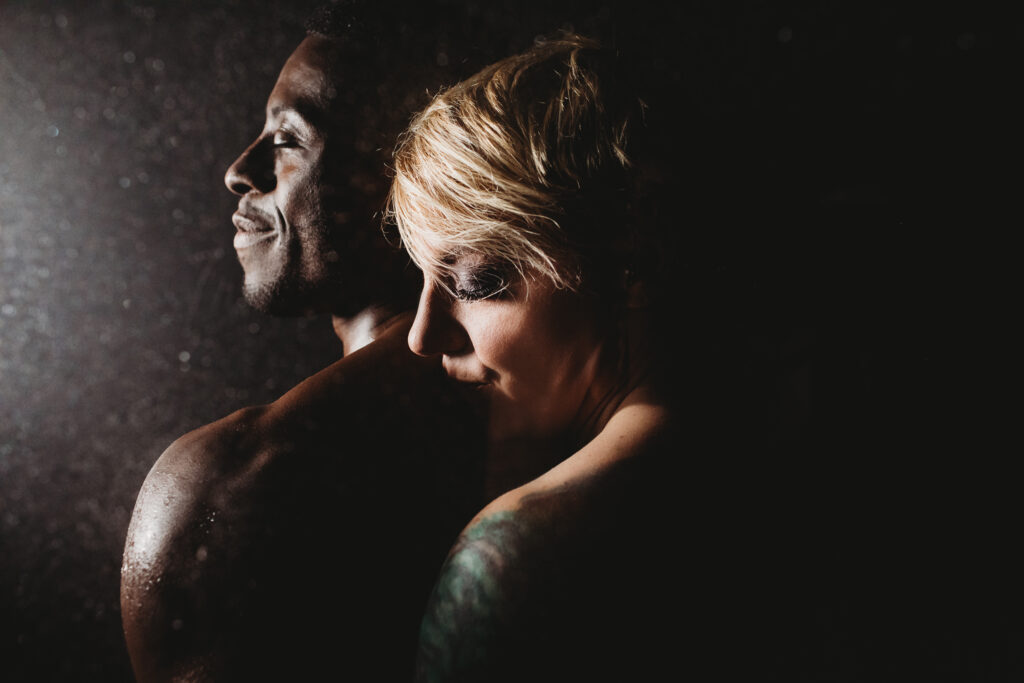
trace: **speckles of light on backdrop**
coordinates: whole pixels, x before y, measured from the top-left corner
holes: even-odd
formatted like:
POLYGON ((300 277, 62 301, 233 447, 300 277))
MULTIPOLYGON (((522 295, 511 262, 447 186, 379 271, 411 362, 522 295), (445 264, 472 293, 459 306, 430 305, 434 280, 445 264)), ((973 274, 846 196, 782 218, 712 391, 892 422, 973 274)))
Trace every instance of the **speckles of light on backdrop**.
MULTIPOLYGON (((230 248, 234 199, 223 186, 222 172, 262 126, 262 106, 283 61, 302 34, 297 25, 316 1, 265 3, 239 0, 174 2, 13 0, 0 3, 0 640, 5 680, 130 680, 117 611, 117 585, 121 546, 134 497, 149 466, 174 437, 241 406, 271 399, 337 355, 326 321, 276 320, 251 312, 238 296, 241 274, 230 248)), ((845 129, 821 128, 811 160, 842 159, 842 192, 868 179, 888 178, 910 198, 946 195, 951 127, 935 126, 936 113, 969 111, 985 92, 1014 93, 995 66, 1019 63, 1019 52, 992 52, 1022 30, 1003 21, 994 32, 961 17, 912 10, 876 17, 871 3, 828 1, 807 12, 753 1, 735 4, 736 21, 707 3, 658 3, 620 15, 640 26, 645 38, 657 27, 671 39, 647 41, 653 71, 669 65, 665 81, 692 106, 710 111, 755 110, 771 143, 760 167, 734 169, 754 179, 777 177, 805 193, 812 191, 773 170, 772 160, 793 156, 782 129, 763 122, 830 121, 831 107, 850 110, 845 129), (904 137, 880 165, 870 135, 898 123, 886 112, 866 126, 886 87, 894 97, 929 104, 905 108, 902 127, 920 142, 909 146, 904 137), (685 22, 671 19, 672 7, 689 7, 685 22), (943 96, 921 99, 922 88, 943 96), (831 59, 845 49, 853 58, 831 59)), ((523 21, 527 2, 452 1, 448 31, 437 35, 436 63, 455 62, 464 35, 500 56, 524 44, 472 31, 473 22, 504 27, 523 21)), ((805 164, 808 184, 837 181, 818 164, 805 164)), ((986 129, 992 117, 1017 109, 983 106, 986 129)), ((1005 196, 1013 196, 1012 174, 1005 175, 1005 196)), ((889 250, 892 234, 878 242, 889 250)))
POLYGON ((122 647, 116 590, 121 545, 137 489, 156 456, 178 435, 244 405, 269 400, 335 357, 338 349, 326 320, 272 320, 250 310, 240 298, 240 273, 231 248, 233 198, 223 186, 223 171, 261 126, 263 102, 285 57, 301 37, 301 22, 313 1, 247 15, 251 2, 140 4, 103 0, 79 6, 36 2, 5 3, 0 10, 0 557, 0 640, 17 648, 11 680, 22 680, 18 662, 33 662, 32 680, 98 676, 103 680, 130 680, 122 647), (69 642, 63 659, 44 655, 57 642, 69 642))
MULTIPOLYGON (((241 273, 231 249, 233 198, 223 186, 223 171, 263 126, 263 105, 285 58, 302 37, 301 22, 319 0, 285 3, 191 0, 172 3, 106 0, 84 3, 22 0, 0 3, 0 558, 0 646, 14 648, 4 665, 4 680, 131 680, 116 603, 121 549, 133 501, 149 466, 175 437, 240 407, 269 400, 335 358, 339 349, 326 320, 276 320, 251 311, 240 298, 241 273)), ((524 6, 452 1, 452 35, 438 35, 437 61, 455 53, 445 41, 462 33, 503 55, 502 41, 481 41, 461 23, 473 17, 503 31, 525 19, 524 6)))

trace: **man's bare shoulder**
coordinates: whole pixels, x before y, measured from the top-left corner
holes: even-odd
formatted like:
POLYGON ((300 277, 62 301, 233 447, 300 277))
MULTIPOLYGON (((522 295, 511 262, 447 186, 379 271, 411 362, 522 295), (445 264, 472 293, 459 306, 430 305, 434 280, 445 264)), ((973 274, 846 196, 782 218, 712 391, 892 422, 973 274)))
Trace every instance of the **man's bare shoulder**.
MULTIPOLYGON (((242 494, 264 495, 263 487, 292 468, 306 473, 329 460, 358 454, 370 444, 383 444, 413 417, 452 408, 446 419, 464 421, 470 416, 452 414, 461 408, 462 398, 445 378, 438 361, 414 356, 405 346, 406 323, 389 329, 387 335, 304 380, 272 403, 245 408, 182 436, 169 446, 155 463, 140 492, 135 513, 180 520, 183 508, 238 506, 242 494)), ((418 427, 436 420, 436 416, 415 420, 418 427)))
POLYGON ((386 419, 401 420, 400 411, 374 412, 379 418, 367 421, 366 416, 381 402, 389 402, 400 383, 405 395, 412 396, 419 392, 433 396, 450 393, 440 378, 439 367, 408 352, 395 341, 404 338, 404 330, 396 329, 381 340, 311 376, 270 404, 244 408, 180 437, 167 448, 151 468, 138 497, 128 544, 129 560, 151 553, 150 543, 175 532, 173 528, 193 518, 197 510, 238 506, 242 496, 264 494, 265 479, 281 477, 281 469, 293 466, 306 471, 319 462, 309 456, 320 454, 343 455, 347 445, 362 447, 375 431, 387 427, 386 419), (303 460, 290 459, 295 453, 303 453, 303 460))
MULTIPOLYGON (((130 525, 122 570, 122 608, 129 648, 137 669, 154 672, 139 680, 169 680, 169 669, 200 680, 216 680, 216 671, 258 670, 259 660, 246 660, 263 633, 292 631, 297 644, 313 626, 309 621, 310 604, 293 600, 300 584, 318 585, 321 605, 327 608, 334 602, 356 605, 359 599, 342 595, 348 583, 332 588, 331 575, 354 582, 369 580, 358 564, 331 570, 331 563, 352 562, 351 548, 393 564, 374 568, 380 576, 407 570, 426 572, 424 580, 402 575, 405 584, 425 593, 458 526, 421 510, 434 502, 439 516, 464 507, 458 490, 442 496, 434 449, 446 448, 454 464, 475 448, 471 437, 455 445, 455 438, 476 433, 472 419, 436 362, 409 353, 402 326, 304 381, 271 404, 243 409, 179 438, 160 456, 142 486, 130 525), (437 523, 439 539, 427 536, 429 523, 437 523), (297 559, 312 552, 317 560, 303 565, 297 559), (403 548, 383 547, 387 537, 403 548)), ((406 588, 393 591, 396 600, 416 601, 406 588)), ((267 642, 267 651, 288 652, 288 645, 267 642)), ((363 622, 362 630, 391 627, 363 622)))
MULTIPOLYGON (((266 410, 262 406, 245 409, 180 437, 165 450, 149 472, 140 491, 130 523, 121 570, 121 611, 127 642, 139 681, 208 679, 199 673, 210 668, 206 649, 195 652, 187 645, 202 625, 198 615, 199 603, 214 591, 213 585, 221 582, 225 557, 217 552, 218 527, 224 523, 225 504, 259 468, 259 457, 246 457, 250 441, 266 410), (207 587, 201 595, 191 592, 195 587, 207 587)), ((214 634, 206 629, 200 639, 212 639, 214 634)), ((217 674, 209 672, 211 681, 217 674)))

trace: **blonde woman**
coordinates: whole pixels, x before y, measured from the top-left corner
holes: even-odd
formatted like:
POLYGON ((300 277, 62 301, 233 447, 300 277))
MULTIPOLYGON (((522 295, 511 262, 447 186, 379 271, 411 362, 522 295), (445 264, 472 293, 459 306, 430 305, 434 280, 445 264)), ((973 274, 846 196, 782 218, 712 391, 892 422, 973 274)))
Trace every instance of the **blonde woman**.
POLYGON ((418 674, 423 681, 645 680, 659 675, 666 653, 675 651, 678 577, 671 563, 678 541, 664 535, 672 524, 672 466, 676 456, 678 415, 666 359, 652 330, 652 295, 642 213, 650 208, 641 197, 635 138, 643 134, 643 108, 613 57, 587 38, 567 34, 497 63, 439 95, 414 120, 396 152, 390 210, 406 248, 425 278, 408 344, 418 355, 441 356, 449 377, 484 394, 491 406, 490 502, 463 531, 442 571, 422 627, 418 674))

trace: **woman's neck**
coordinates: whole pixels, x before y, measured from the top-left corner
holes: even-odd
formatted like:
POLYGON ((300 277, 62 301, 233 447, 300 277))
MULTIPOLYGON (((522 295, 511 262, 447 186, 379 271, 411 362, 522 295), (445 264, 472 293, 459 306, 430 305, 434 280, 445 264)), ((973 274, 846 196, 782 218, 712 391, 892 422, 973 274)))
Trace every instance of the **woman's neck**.
POLYGON ((653 395, 651 368, 657 363, 654 345, 651 338, 647 308, 628 310, 622 322, 618 343, 615 348, 604 348, 599 361, 601 364, 589 392, 572 426, 572 439, 577 450, 600 433, 612 418, 628 401, 653 395))

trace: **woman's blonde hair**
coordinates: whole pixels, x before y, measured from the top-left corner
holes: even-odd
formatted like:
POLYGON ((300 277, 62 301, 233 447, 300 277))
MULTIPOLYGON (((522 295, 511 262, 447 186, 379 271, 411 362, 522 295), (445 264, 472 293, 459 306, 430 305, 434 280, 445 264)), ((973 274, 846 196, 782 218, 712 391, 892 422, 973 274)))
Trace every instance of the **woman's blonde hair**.
POLYGON ((547 277, 558 287, 577 291, 593 270, 606 269, 609 253, 620 251, 627 232, 629 194, 627 135, 641 105, 637 99, 621 93, 624 84, 615 72, 614 59, 595 42, 572 33, 539 43, 526 52, 495 63, 465 81, 437 95, 401 137, 394 156, 394 176, 387 211, 412 259, 421 269, 445 276, 455 253, 470 252, 519 272, 547 277))

